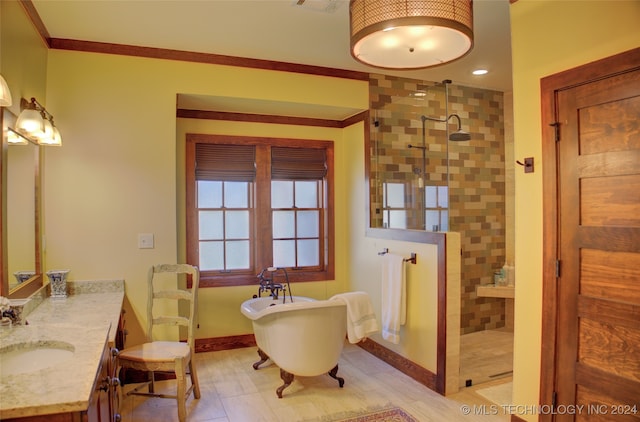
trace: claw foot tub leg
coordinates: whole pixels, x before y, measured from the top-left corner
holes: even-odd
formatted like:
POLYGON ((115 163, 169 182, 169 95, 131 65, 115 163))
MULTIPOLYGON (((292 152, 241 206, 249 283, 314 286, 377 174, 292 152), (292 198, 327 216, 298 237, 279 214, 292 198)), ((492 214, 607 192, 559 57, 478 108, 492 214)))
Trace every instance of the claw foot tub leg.
POLYGON ((342 388, 343 388, 344 384, 344 378, 340 377, 339 377, 336 375, 338 371, 338 365, 336 365, 328 374, 339 382, 339 387, 342 388))
POLYGON ((264 353, 261 349, 257 349, 257 353, 258 353, 261 359, 253 364, 252 367, 253 365, 254 370, 257 370, 262 363, 266 362, 269 358, 269 356, 264 353))
POLYGON ((285 383, 276 390, 276 392, 278 397, 282 399, 282 391, 286 388, 293 382, 294 376, 293 374, 289 373, 282 369, 280 369, 280 374, 281 378, 284 382, 285 383))

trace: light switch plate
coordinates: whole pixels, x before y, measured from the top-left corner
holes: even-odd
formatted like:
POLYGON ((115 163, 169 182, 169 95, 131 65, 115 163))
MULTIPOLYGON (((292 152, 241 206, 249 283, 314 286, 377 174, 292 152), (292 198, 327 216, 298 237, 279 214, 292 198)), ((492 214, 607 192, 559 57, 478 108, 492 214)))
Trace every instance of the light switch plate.
POLYGON ((150 249, 154 248, 154 235, 151 233, 142 233, 138 234, 138 248, 141 249, 150 249))

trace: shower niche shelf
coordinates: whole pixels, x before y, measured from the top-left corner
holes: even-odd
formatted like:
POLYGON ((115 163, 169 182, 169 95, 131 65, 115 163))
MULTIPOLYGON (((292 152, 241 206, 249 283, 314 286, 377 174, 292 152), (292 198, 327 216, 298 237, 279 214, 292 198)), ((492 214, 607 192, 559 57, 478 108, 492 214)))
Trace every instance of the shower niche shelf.
POLYGON ((515 286, 497 286, 493 284, 488 284, 486 285, 481 285, 477 286, 476 293, 478 297, 486 297, 509 298, 515 298, 515 286))

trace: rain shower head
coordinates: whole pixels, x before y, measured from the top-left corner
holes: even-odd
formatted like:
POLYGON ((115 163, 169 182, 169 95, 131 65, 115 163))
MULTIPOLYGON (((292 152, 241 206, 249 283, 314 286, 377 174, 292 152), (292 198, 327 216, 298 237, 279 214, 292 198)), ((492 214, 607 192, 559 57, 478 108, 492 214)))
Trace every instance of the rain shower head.
POLYGON ((462 131, 461 126, 461 121, 460 117, 456 114, 452 114, 447 118, 447 122, 451 117, 455 117, 457 119, 458 123, 458 127, 457 131, 450 134, 449 136, 449 140, 455 142, 468 141, 471 139, 471 135, 467 132, 462 131))
POLYGON ((421 119, 423 123, 423 127, 424 129, 424 124, 426 120, 432 121, 443 122, 448 122, 452 118, 457 118, 458 127, 457 131, 450 134, 449 137, 449 141, 457 142, 464 141, 468 141, 471 139, 471 135, 469 133, 462 131, 461 126, 461 121, 460 117, 456 114, 450 114, 447 118, 441 119, 443 118, 438 118, 422 115, 421 119))
POLYGON ((458 131, 451 133, 449 137, 449 140, 455 142, 465 141, 469 141, 471 139, 471 135, 467 132, 461 131, 463 130, 458 130, 458 131))

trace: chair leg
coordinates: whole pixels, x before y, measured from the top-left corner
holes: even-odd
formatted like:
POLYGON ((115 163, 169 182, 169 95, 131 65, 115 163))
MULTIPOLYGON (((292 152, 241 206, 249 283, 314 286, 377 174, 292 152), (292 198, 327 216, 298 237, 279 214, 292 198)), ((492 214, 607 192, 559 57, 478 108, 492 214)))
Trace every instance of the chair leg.
POLYGON ((189 369, 190 373, 191 381, 193 388, 194 398, 199 400, 201 396, 200 392, 199 383, 195 367, 196 366, 194 362, 193 361, 193 357, 192 357, 189 362, 189 369))
POLYGON ((176 365, 175 370, 177 386, 177 393, 176 397, 178 406, 178 416, 179 422, 186 422, 186 377, 184 360, 179 357, 176 361, 176 365))

